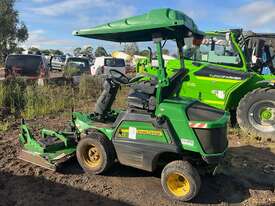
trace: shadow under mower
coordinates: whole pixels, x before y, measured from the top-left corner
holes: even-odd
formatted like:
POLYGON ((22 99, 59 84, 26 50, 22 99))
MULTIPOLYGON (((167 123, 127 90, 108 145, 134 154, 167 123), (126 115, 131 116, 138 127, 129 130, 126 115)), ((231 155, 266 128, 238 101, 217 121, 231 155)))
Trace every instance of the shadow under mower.
POLYGON ((77 36, 120 42, 154 41, 158 60, 158 76, 147 81, 139 81, 145 76, 138 76, 130 79, 122 73, 116 70, 110 70, 110 75, 105 79, 103 91, 96 104, 95 112, 91 114, 86 114, 78 112, 73 112, 73 121, 75 128, 80 135, 80 140, 77 146, 77 159, 83 169, 89 174, 99 174, 103 173, 112 166, 116 159, 122 164, 153 172, 159 164, 164 166, 161 176, 161 182, 164 192, 170 197, 177 200, 188 201, 192 199, 198 194, 201 184, 200 173, 213 172, 224 156, 228 146, 227 135, 227 129, 228 113, 202 103, 194 99, 178 96, 180 86, 187 76, 188 72, 184 67, 183 49, 185 37, 195 36, 199 38, 201 34, 192 20, 182 12, 170 9, 158 9, 137 17, 132 17, 93 28, 77 31, 73 34, 77 36), (162 54, 162 39, 171 39, 176 40, 182 69, 178 70, 174 76, 168 79, 165 69, 162 54), (131 87, 131 91, 128 97, 128 110, 115 111, 111 109, 120 85, 127 85, 131 87))
POLYGON ((51 131, 53 130, 42 129, 40 132, 40 137, 35 138, 27 125, 23 119, 20 127, 21 131, 19 138, 19 142, 22 149, 21 150, 18 158, 31 163, 56 172, 60 165, 72 157, 75 156, 77 140, 75 133, 69 132, 51 131))

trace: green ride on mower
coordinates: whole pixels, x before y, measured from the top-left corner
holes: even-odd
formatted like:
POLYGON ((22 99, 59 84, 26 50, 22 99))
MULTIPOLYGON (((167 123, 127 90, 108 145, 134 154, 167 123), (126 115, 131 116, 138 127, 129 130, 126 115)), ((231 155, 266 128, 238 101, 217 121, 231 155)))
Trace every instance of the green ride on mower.
POLYGON ((22 148, 18 158, 31 163, 42 167, 51 170, 56 171, 61 164, 69 159, 74 156, 76 151, 77 137, 75 133, 69 132, 58 132, 46 129, 42 129, 40 133, 40 137, 34 137, 31 131, 23 119, 20 128, 21 132, 19 136, 19 141, 21 148, 22 148))
POLYGON ((91 114, 86 114, 79 112, 73 112, 73 127, 80 136, 76 153, 78 161, 83 169, 89 174, 101 174, 111 167, 116 160, 121 164, 152 172, 159 166, 162 166, 161 182, 164 192, 170 197, 177 200, 188 201, 192 199, 198 194, 201 184, 200 174, 210 172, 214 173, 216 168, 224 156, 228 146, 227 133, 227 124, 229 117, 228 113, 210 106, 190 97, 180 97, 179 93, 182 83, 188 79, 188 72, 185 68, 183 54, 184 38, 194 36, 198 38, 204 38, 192 19, 181 12, 170 9, 157 9, 143 15, 128 18, 91 28, 74 32, 76 36, 119 42, 137 42, 154 41, 158 60, 157 75, 149 80, 140 81, 145 76, 137 76, 130 79, 122 73, 116 70, 111 70, 104 83, 104 89, 96 104, 95 112, 91 114), (168 78, 166 71, 162 54, 162 40, 176 40, 181 67, 174 75, 168 78), (121 85, 131 86, 131 91, 128 96, 128 106, 126 110, 112 110, 111 108, 121 85))

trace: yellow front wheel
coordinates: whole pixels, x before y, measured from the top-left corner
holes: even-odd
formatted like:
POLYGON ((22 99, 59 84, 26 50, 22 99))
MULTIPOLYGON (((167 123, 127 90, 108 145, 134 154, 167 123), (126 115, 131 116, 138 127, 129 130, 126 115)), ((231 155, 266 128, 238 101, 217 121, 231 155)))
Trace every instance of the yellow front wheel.
POLYGON ((161 181, 163 189, 168 196, 174 199, 184 201, 188 201, 194 198, 198 193, 200 189, 201 183, 200 177, 196 169, 192 167, 190 163, 183 161, 178 160, 170 163, 165 166, 162 172, 161 179, 161 181))
POLYGON ((113 164, 115 159, 115 155, 112 143, 102 134, 94 132, 92 132, 87 135, 87 137, 81 140, 80 141, 77 146, 77 152, 76 150, 77 159, 79 163, 85 172, 92 174, 99 174, 103 173, 113 164))

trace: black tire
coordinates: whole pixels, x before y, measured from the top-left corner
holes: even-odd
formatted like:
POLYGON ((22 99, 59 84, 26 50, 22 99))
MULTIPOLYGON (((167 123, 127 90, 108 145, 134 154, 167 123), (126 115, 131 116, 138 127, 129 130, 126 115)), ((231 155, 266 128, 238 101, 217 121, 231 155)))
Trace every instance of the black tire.
POLYGON ((194 198, 198 193, 200 189, 201 185, 201 180, 198 172, 189 162, 180 160, 178 160, 170 163, 165 166, 162 172, 161 177, 161 181, 162 187, 165 193, 171 198, 177 200, 184 201, 188 201, 194 198), (179 185, 181 184, 186 185, 182 187, 188 187, 186 188, 176 188, 171 185, 171 181, 172 181, 172 183, 174 178, 176 182, 175 184, 179 187, 179 185), (174 190, 176 190, 180 192, 184 192, 180 194, 181 193, 175 194, 178 193, 174 190), (178 182, 182 182, 179 184, 178 183, 178 182))
POLYGON ((77 159, 80 165, 83 169, 86 172, 90 174, 101 174, 105 172, 111 167, 115 160, 115 154, 112 143, 106 138, 103 134, 95 132, 92 132, 88 134, 86 138, 80 140, 77 146, 77 152, 76 150, 77 159))
POLYGON ((253 135, 258 136, 264 139, 271 139, 275 140, 275 113, 274 115, 275 107, 275 89, 269 88, 260 88, 250 92, 242 98, 237 109, 237 120, 239 125, 242 130, 253 135), (262 118, 262 112, 268 108, 272 110, 271 114, 273 113, 272 118, 267 120, 262 118))

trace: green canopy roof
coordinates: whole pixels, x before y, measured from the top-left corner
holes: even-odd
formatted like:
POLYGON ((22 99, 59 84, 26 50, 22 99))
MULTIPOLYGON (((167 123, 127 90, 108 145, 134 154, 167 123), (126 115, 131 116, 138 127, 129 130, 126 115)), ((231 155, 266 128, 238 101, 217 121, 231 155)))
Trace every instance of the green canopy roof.
POLYGON ((131 42, 148 41, 152 41, 152 35, 156 34, 160 35, 164 39, 176 39, 176 37, 182 38, 187 36, 196 35, 202 35, 202 32, 199 31, 196 25, 192 19, 183 13, 179 11, 170 9, 157 9, 149 12, 143 15, 131 17, 98 26, 89 29, 85 29, 73 32, 73 35, 78 36, 97 39, 110 41, 121 42, 131 42))

